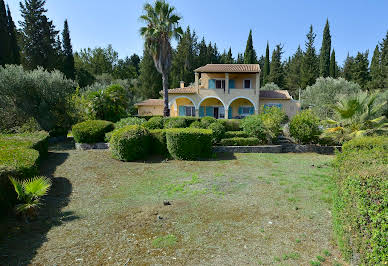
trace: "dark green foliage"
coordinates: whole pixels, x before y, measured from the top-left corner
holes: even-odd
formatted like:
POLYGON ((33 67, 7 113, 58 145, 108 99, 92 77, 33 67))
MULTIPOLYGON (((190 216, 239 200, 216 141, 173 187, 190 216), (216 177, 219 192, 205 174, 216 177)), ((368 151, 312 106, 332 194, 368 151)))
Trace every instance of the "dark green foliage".
POLYGON ((138 94, 144 98, 159 98, 160 96, 159 92, 161 91, 162 85, 162 77, 160 73, 156 69, 152 57, 149 53, 147 49, 144 49, 143 55, 142 59, 140 63, 140 68, 139 83, 140 81, 139 90, 138 94))
POLYGON ((253 46, 252 31, 253 30, 250 30, 246 46, 246 49, 244 55, 244 64, 257 64, 257 57, 256 52, 253 46))
POLYGON ((162 117, 152 117, 147 121, 143 123, 143 126, 148 129, 163 129, 164 127, 164 121, 162 117))
POLYGON ((334 164, 335 170, 333 180, 335 184, 333 214, 333 225, 338 244, 345 258, 356 265, 383 265, 387 263, 388 245, 387 246, 388 233, 387 229, 388 219, 388 137, 361 137, 348 142, 343 145, 342 152, 337 154, 334 164))
POLYGON ((320 52, 320 60, 319 64, 320 76, 323 77, 328 77, 330 73, 330 61, 331 43, 331 39, 329 22, 327 19, 326 24, 323 33, 323 37, 322 44, 320 52))
POLYGON ((246 133, 247 132, 242 131, 226 131, 224 136, 225 140, 227 138, 245 138, 250 136, 246 133))
POLYGON ((316 52, 314 44, 316 35, 313 31, 313 28, 311 24, 309 31, 307 35, 307 40, 305 43, 306 50, 305 50, 303 59, 302 63, 301 74, 301 82, 302 88, 306 88, 306 87, 315 83, 315 81, 319 74, 319 61, 316 52))
POLYGON ((241 126, 241 120, 239 119, 220 119, 219 121, 223 123, 226 129, 226 131, 240 131, 242 129, 241 126))
POLYGON ((189 125, 186 124, 188 124, 185 118, 183 117, 168 117, 170 118, 165 118, 164 123, 164 128, 185 128, 189 125))
POLYGON ((82 49, 74 54, 74 58, 76 70, 80 69, 84 69, 95 76, 105 74, 103 73, 112 74, 114 67, 118 61, 118 54, 113 48, 111 44, 106 47, 101 47, 82 49))
POLYGON ((388 87, 388 32, 387 30, 386 37, 382 40, 381 45, 381 67, 383 75, 383 88, 387 89, 388 87))
POLYGON ((353 81, 353 70, 355 66, 354 57, 350 56, 349 57, 349 52, 345 60, 343 68, 343 78, 344 78, 348 81, 353 81))
POLYGON ((201 119, 201 123, 203 127, 204 128, 208 128, 210 125, 211 124, 216 122, 217 120, 216 118, 207 116, 202 118, 201 119))
POLYGON ((212 153, 212 131, 207 129, 199 129, 191 128, 179 129, 175 128, 166 130, 167 134, 167 144, 168 150, 171 155, 174 159, 183 160, 194 160, 204 158, 209 158, 212 153))
POLYGON ((62 33, 63 53, 64 58, 63 63, 63 72, 66 76, 66 77, 74 80, 75 76, 75 68, 73 52, 71 41, 69 28, 67 19, 66 21, 65 19, 63 33, 62 33))
POLYGON ((280 87, 284 87, 285 83, 285 75, 281 58, 283 52, 282 50, 283 48, 279 43, 274 50, 272 54, 272 58, 270 68, 270 72, 269 76, 268 81, 274 83, 280 87))
POLYGON ((197 121, 193 122, 190 126, 190 128, 197 128, 202 129, 200 128, 204 129, 206 128, 200 121, 197 121))
POLYGON ((151 140, 151 150, 152 154, 155 154, 165 156, 169 156, 168 149, 167 150, 166 130, 162 129, 157 129, 153 130, 150 130, 151 140))
POLYGON ((142 125, 147 121, 143 118, 135 117, 127 117, 129 118, 124 118, 119 121, 115 123, 115 129, 119 129, 127 126, 134 125, 142 125))
POLYGON ((364 52, 366 53, 358 53, 354 60, 353 72, 352 73, 352 80, 359 84, 360 85, 362 89, 366 89, 368 83, 370 79, 369 70, 369 66, 368 51, 364 52))
POLYGON ((16 27, 12 18, 12 16, 8 5, 7 8, 7 12, 8 28, 9 38, 10 44, 9 42, 10 48, 9 46, 10 51, 9 64, 21 64, 20 49, 17 38, 17 32, 16 27))
POLYGON ((254 137, 235 137, 233 138, 229 138, 223 139, 220 141, 220 145, 223 146, 255 146, 263 144, 262 140, 259 139, 254 137))
POLYGON ((231 64, 235 63, 235 60, 234 60, 231 48, 229 48, 228 53, 225 53, 225 50, 222 56, 221 57, 221 63, 224 64, 231 64))
POLYGON ((218 143, 224 136, 225 134, 225 127, 222 123, 218 122, 216 122, 209 125, 208 129, 211 129, 213 133, 212 134, 212 143, 214 144, 218 143))
POLYGON ((299 143, 303 144, 316 143, 318 140, 321 133, 319 128, 320 122, 317 116, 310 110, 305 110, 300 113, 294 116, 291 121, 289 125, 289 129, 291 137, 292 137, 299 143))
POLYGON ((329 73, 330 77, 335 78, 339 77, 338 76, 338 68, 335 56, 335 50, 333 49, 330 59, 330 64, 329 73))
POLYGON ((370 67, 370 72, 371 80, 368 85, 368 88, 374 90, 383 88, 383 75, 381 63, 381 54, 378 45, 376 45, 373 55, 370 67))
POLYGON ((75 76, 76 80, 78 83, 79 87, 84 88, 84 87, 92 85, 96 80, 94 76, 88 71, 84 68, 80 67, 75 70, 75 76))
POLYGON ((299 45, 298 49, 286 65, 285 77, 285 81, 286 87, 294 98, 295 99, 297 99, 298 93, 298 89, 302 88, 301 75, 301 71, 303 59, 303 52, 299 45))
POLYGON ((266 53, 264 64, 262 75, 263 75, 263 82, 262 86, 264 86, 268 81, 270 73, 270 58, 269 44, 267 40, 266 53))
POLYGON ((112 135, 110 142, 110 147, 113 158, 123 161, 133 161, 145 158, 149 154, 151 142, 151 138, 150 134, 148 130, 138 125, 134 125, 132 126, 127 126, 123 128, 116 130, 112 135))
POLYGON ((93 143, 104 142, 105 138, 105 134, 109 132, 114 130, 114 125, 112 122, 99 120, 91 120, 74 125, 72 129, 72 132, 74 139, 77 143, 93 143))
POLYGON ((281 124, 286 121, 287 117, 288 118, 284 111, 277 107, 268 107, 270 108, 265 108, 261 114, 259 115, 261 118, 264 127, 267 140, 268 143, 273 143, 281 133, 282 132, 281 128, 281 124))
POLYGON ((116 79, 125 79, 130 80, 138 78, 138 77, 140 73, 140 59, 138 55, 137 54, 133 54, 133 55, 124 59, 119 59, 115 65, 114 64, 112 76, 116 79))
POLYGON ((9 63, 10 59, 10 39, 8 30, 8 26, 7 15, 4 0, 0 0, 0 66, 2 66, 9 63))
POLYGON ((266 131, 262 120, 260 116, 261 115, 252 115, 244 118, 241 123, 241 127, 243 128, 243 131, 247 133, 250 137, 254 137, 259 139, 263 142, 267 141, 266 140, 266 131))

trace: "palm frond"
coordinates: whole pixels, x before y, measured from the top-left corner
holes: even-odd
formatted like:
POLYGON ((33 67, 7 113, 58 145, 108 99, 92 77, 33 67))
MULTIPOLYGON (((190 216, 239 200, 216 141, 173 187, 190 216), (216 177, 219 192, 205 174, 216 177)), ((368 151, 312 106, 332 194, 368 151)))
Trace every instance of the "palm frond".
POLYGON ((9 178, 11 182, 14 187, 16 193, 17 193, 19 201, 20 200, 22 200, 25 196, 25 194, 22 182, 12 177, 9 178))
POLYGON ((47 193, 51 186, 51 181, 49 178, 41 176, 42 177, 37 177, 27 180, 23 181, 23 185, 25 193, 29 195, 33 195, 36 199, 36 197, 41 197, 47 194, 47 193))

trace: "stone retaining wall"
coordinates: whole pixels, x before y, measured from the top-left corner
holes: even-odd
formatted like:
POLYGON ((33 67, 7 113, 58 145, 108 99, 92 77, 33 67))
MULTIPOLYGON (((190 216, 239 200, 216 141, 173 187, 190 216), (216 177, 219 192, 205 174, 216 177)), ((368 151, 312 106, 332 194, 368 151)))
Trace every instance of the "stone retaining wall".
POLYGON ((263 145, 259 146, 217 146, 213 147, 213 151, 216 152, 221 152, 242 153, 281 153, 282 151, 282 145, 263 145))

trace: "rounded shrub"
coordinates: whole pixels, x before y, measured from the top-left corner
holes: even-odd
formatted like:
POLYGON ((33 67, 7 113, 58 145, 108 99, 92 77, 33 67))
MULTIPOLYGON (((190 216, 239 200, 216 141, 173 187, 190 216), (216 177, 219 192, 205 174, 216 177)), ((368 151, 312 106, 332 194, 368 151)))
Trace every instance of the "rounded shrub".
POLYGON ((239 119, 221 119, 217 120, 220 121, 224 123, 224 127, 225 126, 227 131, 240 131, 242 129, 240 123, 241 125, 241 120, 239 119))
POLYGON ((202 158, 209 158, 212 153, 212 131, 208 129, 185 128, 181 129, 175 128, 166 130, 167 147, 170 154, 174 159, 183 160, 194 160, 202 158))
POLYGON ((150 130, 151 140, 151 150, 152 154, 155 154, 164 156, 168 156, 167 144, 166 137, 166 130, 164 129, 153 129, 155 130, 150 130))
POLYGON ((115 128, 118 129, 128 126, 133 125, 141 125, 147 121, 143 118, 135 117, 127 117, 129 118, 124 118, 119 121, 115 123, 115 128))
POLYGON ((203 126, 203 128, 208 128, 210 125, 211 124, 217 121, 217 119, 213 117, 207 116, 205 118, 204 116, 201 120, 201 122, 203 126))
POLYGON ((220 145, 223 146, 254 146, 262 144, 262 142, 260 139, 252 137, 236 137, 232 138, 223 139, 220 141, 220 145))
POLYGON ((212 143, 215 144, 219 142, 224 136, 226 131, 224 125, 223 127, 222 123, 216 122, 214 123, 213 123, 207 128, 211 130, 212 130, 212 143))
POLYGON ((74 125, 72 129, 72 133, 75 141, 78 143, 92 143, 103 142, 105 137, 105 134, 109 132, 114 130, 114 125, 112 122, 100 120, 89 120, 91 121, 87 121, 74 125))
POLYGON ((197 121, 193 122, 190 126, 190 128, 197 128, 201 129, 202 128, 203 129, 204 128, 203 124, 199 121, 197 121))
POLYGON ((246 132, 250 137, 254 137, 257 138, 263 142, 267 141, 266 140, 266 129, 260 116, 258 115, 252 115, 244 118, 241 123, 244 132, 246 132))
POLYGON ((289 125, 289 130, 290 134, 297 142, 302 144, 315 143, 317 142, 321 133, 319 121, 318 117, 310 110, 305 110, 298 114, 293 117, 289 125))
POLYGON ((169 117, 164 119, 164 128, 168 129, 169 128, 183 128, 187 127, 187 123, 185 118, 183 117, 169 117))
POLYGON ((151 130, 156 129, 163 129, 164 125, 164 122, 163 117, 153 117, 144 123, 143 124, 144 127, 151 130))
POLYGON ((150 134, 148 130, 138 125, 134 125, 132 126, 127 126, 120 129, 115 130, 111 138, 110 143, 110 147, 112 154, 113 158, 123 161, 132 161, 144 158, 149 153, 150 147, 150 134))
POLYGON ((238 137, 240 138, 249 137, 249 136, 246 132, 242 131, 229 131, 225 132, 224 138, 233 138, 238 137))

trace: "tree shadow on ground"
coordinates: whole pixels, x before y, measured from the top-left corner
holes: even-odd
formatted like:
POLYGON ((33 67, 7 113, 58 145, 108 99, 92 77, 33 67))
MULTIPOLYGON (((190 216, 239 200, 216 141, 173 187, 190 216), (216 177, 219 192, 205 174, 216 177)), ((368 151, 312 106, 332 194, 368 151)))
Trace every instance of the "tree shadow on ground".
POLYGON ((46 176, 52 178, 52 186, 48 195, 44 197, 39 215, 36 219, 27 223, 14 216, 9 217, 4 220, 0 226, 5 226, 7 231, 4 237, 0 241, 0 265, 24 265, 31 264, 32 260, 43 243, 47 241, 47 234, 52 228, 79 218, 72 212, 63 212, 62 209, 68 205, 70 196, 72 192, 72 185, 68 179, 64 177, 58 177, 54 175, 56 167, 64 163, 68 156, 67 152, 49 152, 47 159, 43 160, 41 164, 41 174, 46 176))

